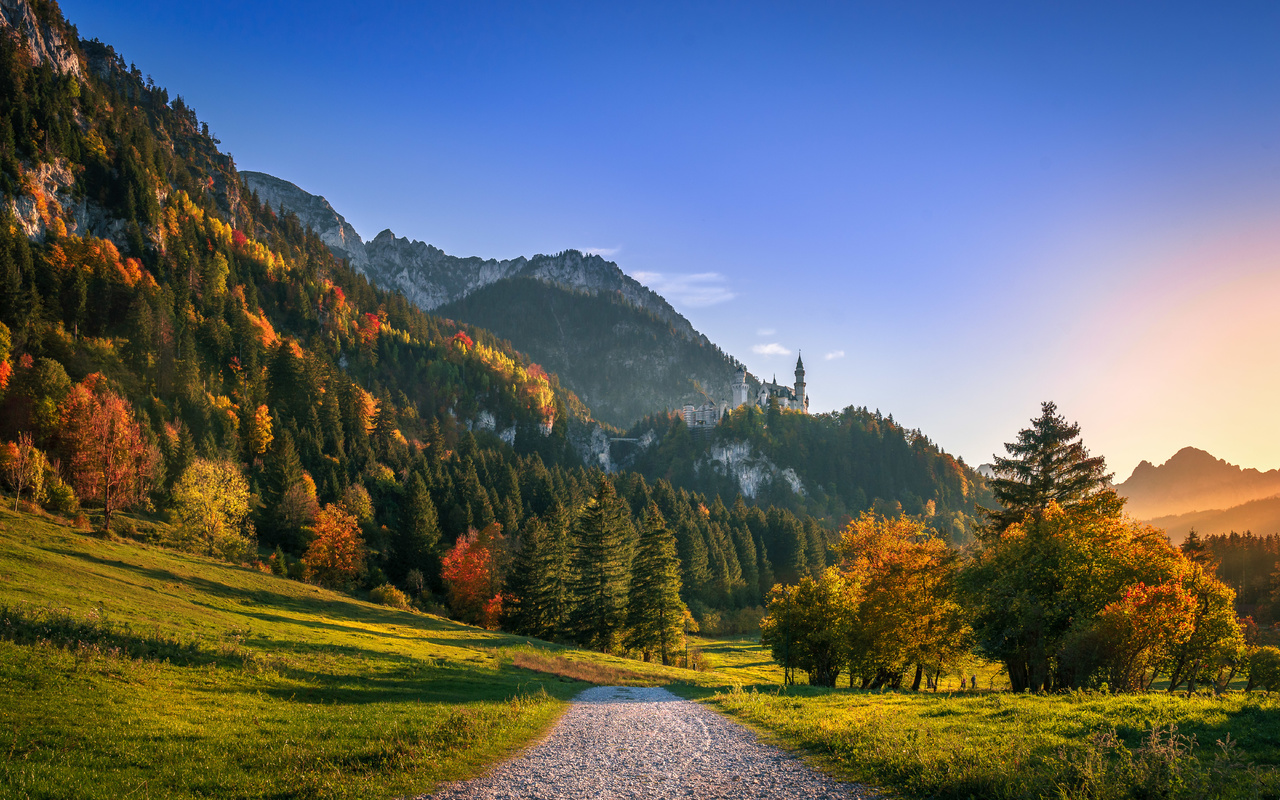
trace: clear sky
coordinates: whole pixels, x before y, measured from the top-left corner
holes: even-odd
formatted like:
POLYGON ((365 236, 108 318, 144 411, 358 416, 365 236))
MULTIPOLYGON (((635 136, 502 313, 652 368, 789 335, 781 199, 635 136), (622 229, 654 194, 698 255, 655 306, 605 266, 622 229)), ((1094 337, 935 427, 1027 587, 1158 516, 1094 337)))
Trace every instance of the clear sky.
POLYGON ((1248 467, 1280 468, 1280 4, 1273 2, 743 3, 303 3, 62 0, 61 7, 83 36, 100 38, 195 108, 243 168, 269 172, 328 198, 367 240, 385 227, 461 256, 510 257, 573 248, 598 250, 664 295, 702 331, 760 376, 790 380, 797 350, 803 350, 814 410, 876 407, 974 465, 988 460, 1051 398, 1123 479, 1142 458, 1159 463, 1187 444, 1248 467))

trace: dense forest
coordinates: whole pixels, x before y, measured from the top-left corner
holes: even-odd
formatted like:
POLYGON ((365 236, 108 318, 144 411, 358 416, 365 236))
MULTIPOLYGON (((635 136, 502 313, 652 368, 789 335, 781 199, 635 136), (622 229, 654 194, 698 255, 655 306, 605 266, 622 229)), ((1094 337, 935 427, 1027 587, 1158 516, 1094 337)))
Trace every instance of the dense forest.
POLYGON ((678 415, 649 416, 626 434, 642 444, 621 451, 620 462, 653 480, 663 478, 715 497, 730 498, 743 491, 744 478, 755 481, 746 492, 758 503, 778 506, 842 523, 869 509, 885 516, 911 515, 925 520, 928 527, 958 546, 970 542, 980 507, 995 503, 983 479, 962 462, 941 450, 919 431, 907 429, 880 413, 852 407, 838 413, 809 415, 773 407, 765 412, 748 405, 732 411, 706 436, 692 432, 678 415))
POLYGON ((575 389, 597 418, 623 429, 655 411, 680 408, 684 403, 727 400, 738 363, 703 337, 686 333, 654 313, 630 303, 619 294, 576 290, 532 278, 518 277, 498 281, 435 311, 443 316, 473 323, 515 343, 575 389))

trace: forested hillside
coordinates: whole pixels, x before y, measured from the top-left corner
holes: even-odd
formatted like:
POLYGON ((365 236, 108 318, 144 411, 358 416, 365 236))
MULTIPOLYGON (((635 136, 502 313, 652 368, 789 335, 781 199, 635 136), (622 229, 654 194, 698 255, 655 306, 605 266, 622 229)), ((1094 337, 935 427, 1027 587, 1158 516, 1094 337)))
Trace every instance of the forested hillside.
POLYGON ((762 412, 751 405, 733 411, 708 435, 695 435, 678 415, 661 415, 648 418, 626 433, 638 443, 618 446, 620 463, 652 480, 663 478, 714 496, 731 498, 740 493, 763 505, 775 505, 840 523, 869 509, 886 516, 906 514, 926 519, 928 526, 957 545, 969 542, 981 508, 995 505, 985 480, 962 461, 942 451, 920 431, 905 429, 890 416, 851 407, 839 413, 810 415, 775 408, 762 412))
POLYGON ((637 306, 615 293, 577 290, 535 279, 519 277, 497 281, 437 310, 443 316, 478 325, 517 345, 571 386, 597 418, 623 428, 656 411, 680 408, 685 402, 728 401, 737 362, 702 336, 689 336, 655 314, 637 306))

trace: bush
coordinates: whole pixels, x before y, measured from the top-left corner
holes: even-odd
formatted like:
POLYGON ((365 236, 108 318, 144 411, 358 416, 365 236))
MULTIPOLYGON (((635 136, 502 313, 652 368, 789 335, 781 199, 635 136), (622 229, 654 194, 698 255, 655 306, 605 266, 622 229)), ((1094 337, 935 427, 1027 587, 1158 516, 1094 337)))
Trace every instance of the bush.
POLYGON ((409 599, 400 589, 389 583, 387 583, 370 590, 370 598, 372 602, 391 607, 407 610, 409 606, 409 599))
POLYGON ((64 516, 76 515, 79 510, 79 503, 75 493, 71 486, 57 478, 53 478, 45 487, 46 501, 46 507, 54 513, 64 516))
POLYGON ((1249 675, 1246 691, 1250 691, 1255 688, 1261 688, 1267 691, 1275 691, 1280 690, 1280 648, 1267 646, 1257 648, 1250 657, 1248 665, 1249 675))

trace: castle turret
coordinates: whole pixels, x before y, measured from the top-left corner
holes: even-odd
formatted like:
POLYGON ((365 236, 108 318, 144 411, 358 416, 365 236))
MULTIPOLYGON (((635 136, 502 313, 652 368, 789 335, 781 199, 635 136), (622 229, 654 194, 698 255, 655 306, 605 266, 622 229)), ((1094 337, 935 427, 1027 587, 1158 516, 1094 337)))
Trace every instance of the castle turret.
POLYGON ((732 408, 738 408, 744 405, 748 402, 748 395, 747 372, 744 365, 740 365, 735 375, 732 385, 732 408))
POLYGON ((801 358, 798 351, 798 356, 795 373, 795 385, 794 390, 798 410, 807 411, 807 404, 805 392, 805 369, 801 358))

